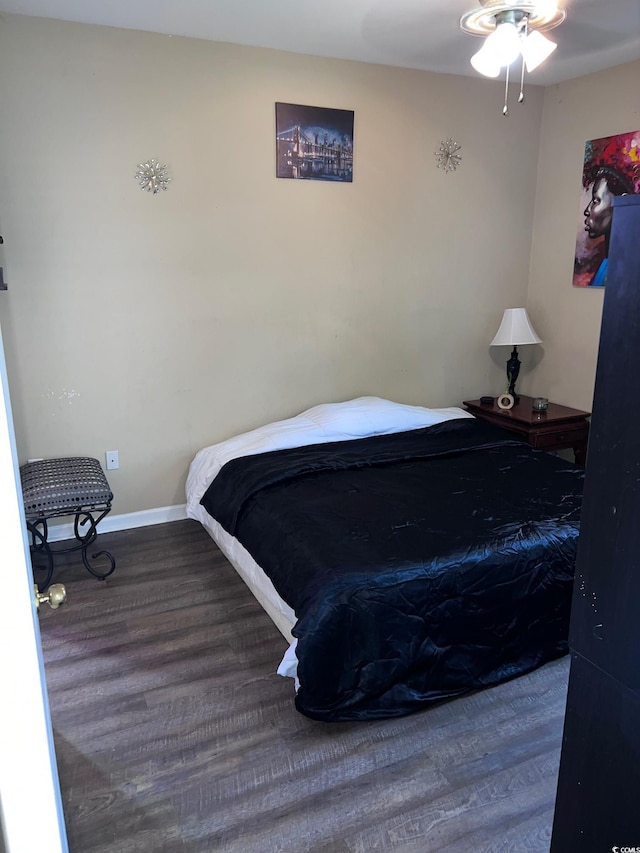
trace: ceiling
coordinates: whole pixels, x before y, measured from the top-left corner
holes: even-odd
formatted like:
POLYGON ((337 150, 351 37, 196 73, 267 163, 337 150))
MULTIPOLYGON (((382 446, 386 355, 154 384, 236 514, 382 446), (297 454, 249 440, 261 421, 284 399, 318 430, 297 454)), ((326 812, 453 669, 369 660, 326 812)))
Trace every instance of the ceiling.
MULTIPOLYGON (((478 0, 0 0, 0 12, 30 15, 279 49, 306 54, 472 76, 476 76, 468 61, 480 43, 477 38, 460 32, 459 19, 464 12, 479 6, 478 0)), ((529 77, 530 84, 549 85, 640 58, 640 0, 558 0, 567 11, 566 21, 551 35, 559 46, 549 60, 529 77)))

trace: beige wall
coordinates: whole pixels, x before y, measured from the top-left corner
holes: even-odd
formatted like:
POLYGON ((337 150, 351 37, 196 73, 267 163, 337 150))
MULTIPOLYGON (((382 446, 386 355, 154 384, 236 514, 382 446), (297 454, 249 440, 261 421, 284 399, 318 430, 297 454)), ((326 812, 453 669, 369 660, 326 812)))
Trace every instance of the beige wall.
POLYGON ((534 371, 523 375, 521 388, 581 408, 591 410, 604 290, 600 288, 574 288, 571 283, 577 230, 584 227, 584 201, 580 201, 581 181, 585 141, 628 131, 640 130, 640 98, 638 91, 639 61, 547 88, 545 95, 539 157, 538 184, 533 233, 531 273, 528 296, 529 311, 544 342, 535 358, 540 360, 534 371))
MULTIPOLYGON (((525 106, 502 118, 500 82, 394 69, 143 33, 3 15, 0 29, 0 231, 6 239, 2 252, 9 292, 0 295, 0 318, 5 339, 20 458, 73 454, 103 456, 106 449, 119 449, 121 469, 110 473, 117 513, 181 503, 187 465, 199 447, 319 402, 369 394, 436 406, 503 389, 506 352, 488 350, 504 308, 526 303, 543 91, 530 86, 525 106), (277 100, 355 110, 355 178, 352 185, 280 180, 274 177, 274 104, 277 100), (156 197, 141 192, 133 178, 137 163, 151 156, 169 164, 173 178, 169 191, 156 197), (450 135, 462 144, 463 168, 448 176, 436 168, 434 149, 450 135)), ((547 338, 557 343, 562 336, 539 285, 533 291, 534 318, 547 338)), ((568 206, 572 223, 581 140, 593 130, 585 125, 574 130, 576 152, 562 151, 572 170, 568 206)), ((546 274, 539 261, 534 267, 534 283, 546 274)), ((581 300, 596 302, 598 294, 578 294, 581 300)), ((546 125, 554 120, 549 96, 546 125)))

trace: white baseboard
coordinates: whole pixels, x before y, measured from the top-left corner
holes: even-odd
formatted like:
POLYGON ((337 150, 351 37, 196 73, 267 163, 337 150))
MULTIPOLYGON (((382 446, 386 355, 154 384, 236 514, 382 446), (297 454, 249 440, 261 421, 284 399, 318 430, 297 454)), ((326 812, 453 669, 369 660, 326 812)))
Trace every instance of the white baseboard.
MULTIPOLYGON (((186 504, 181 504, 116 515, 109 515, 102 520, 98 527, 98 533, 112 532, 186 519, 186 504)), ((66 524, 52 525, 48 526, 48 541, 53 542, 74 538, 74 527, 72 522, 66 524)))

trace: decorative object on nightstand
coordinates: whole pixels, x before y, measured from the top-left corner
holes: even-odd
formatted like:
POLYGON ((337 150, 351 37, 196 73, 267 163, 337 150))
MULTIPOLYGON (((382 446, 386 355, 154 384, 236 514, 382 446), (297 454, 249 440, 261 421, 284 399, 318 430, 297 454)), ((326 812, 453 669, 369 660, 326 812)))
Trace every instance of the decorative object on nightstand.
POLYGON ((520 399, 515 390, 515 384, 519 374, 521 364, 518 357, 517 346, 542 343, 541 339, 534 330, 525 308, 505 309, 499 329, 490 345, 495 346, 514 346, 506 366, 508 382, 507 393, 514 397, 514 402, 518 403, 520 399))

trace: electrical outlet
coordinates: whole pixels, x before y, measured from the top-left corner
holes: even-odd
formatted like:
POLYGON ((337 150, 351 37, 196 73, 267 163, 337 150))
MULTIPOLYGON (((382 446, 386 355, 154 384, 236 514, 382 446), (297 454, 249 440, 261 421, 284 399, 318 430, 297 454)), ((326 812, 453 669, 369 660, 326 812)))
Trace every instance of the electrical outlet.
POLYGON ((110 451, 106 451, 106 464, 107 470, 113 470, 119 468, 119 452, 116 450, 112 450, 110 451))

